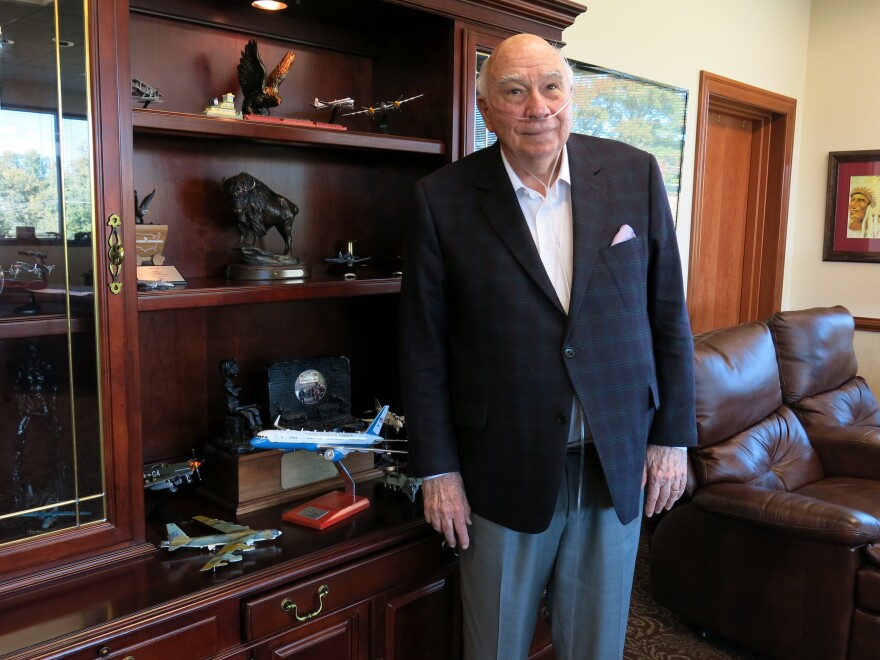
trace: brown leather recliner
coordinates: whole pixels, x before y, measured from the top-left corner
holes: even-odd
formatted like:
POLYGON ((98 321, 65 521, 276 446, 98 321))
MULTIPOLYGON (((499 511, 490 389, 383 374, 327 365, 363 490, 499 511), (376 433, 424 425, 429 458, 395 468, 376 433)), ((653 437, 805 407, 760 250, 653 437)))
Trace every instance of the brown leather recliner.
MULTIPOLYGON (((792 408, 808 431, 814 426, 862 426, 862 433, 871 433, 871 427, 880 427, 880 405, 865 380, 857 375, 858 365, 854 349, 854 318, 842 305, 776 313, 767 322, 774 341, 780 373, 783 401, 792 408)), ((880 430, 874 436, 880 441, 880 430)))
POLYGON ((653 596, 688 623, 712 631, 766 657, 784 660, 869 660, 880 656, 880 445, 860 444, 857 460, 848 455, 854 446, 844 443, 821 459, 792 410, 783 405, 774 346, 766 324, 751 323, 699 335, 695 339, 698 447, 690 449, 690 499, 668 512, 658 523, 651 540, 650 567, 653 596), (848 475, 844 467, 854 460, 862 465, 856 475, 848 475))

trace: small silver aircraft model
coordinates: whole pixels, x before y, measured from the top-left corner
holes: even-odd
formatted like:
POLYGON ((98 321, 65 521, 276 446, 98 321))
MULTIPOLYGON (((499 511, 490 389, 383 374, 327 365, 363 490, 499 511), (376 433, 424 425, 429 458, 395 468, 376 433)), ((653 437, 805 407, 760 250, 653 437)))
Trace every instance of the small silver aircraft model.
POLYGON ((331 113, 329 123, 333 123, 339 110, 352 109, 354 108, 354 100, 349 97, 328 101, 321 101, 316 97, 311 105, 317 109, 324 109, 331 108, 331 113))
POLYGON ((242 555, 236 553, 255 550, 254 544, 259 541, 274 540, 283 533, 279 529, 252 530, 251 528, 203 516, 195 516, 194 519, 219 531, 219 534, 196 537, 189 537, 176 525, 172 523, 167 524, 168 540, 161 543, 161 547, 173 551, 184 547, 195 548, 206 548, 211 551, 218 546, 223 546, 199 571, 205 571, 243 560, 242 555))
POLYGON ((173 493, 177 491, 179 485, 192 482, 193 474, 200 477, 199 468, 204 462, 196 457, 184 462, 169 464, 161 463, 150 466, 144 469, 143 473, 145 489, 156 491, 166 489, 173 493))
POLYGON ((136 78, 132 78, 132 99, 138 102, 143 102, 143 108, 145 108, 151 103, 163 103, 163 98, 160 92, 155 88, 136 78))
POLYGON ((346 109, 354 107, 354 101, 349 97, 328 101, 321 101, 316 97, 311 105, 317 109, 335 108, 346 109))
POLYGON ((385 405, 364 432, 321 431, 284 429, 277 426, 280 416, 275 420, 276 428, 259 431, 250 443, 253 447, 261 449, 278 449, 285 451, 306 450, 321 453, 326 461, 337 462, 352 451, 388 454, 407 454, 402 450, 392 450, 374 446, 379 443, 388 441, 380 434, 389 407, 385 405))

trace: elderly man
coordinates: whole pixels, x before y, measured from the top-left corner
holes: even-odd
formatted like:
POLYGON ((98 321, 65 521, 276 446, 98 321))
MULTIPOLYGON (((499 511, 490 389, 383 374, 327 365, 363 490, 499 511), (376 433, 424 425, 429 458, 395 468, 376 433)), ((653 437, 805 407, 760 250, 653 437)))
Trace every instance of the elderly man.
POLYGON ((460 551, 466 658, 525 659, 542 591, 548 592, 556 657, 607 660, 622 655, 642 506, 649 516, 671 506, 685 487, 687 446, 695 444, 693 346, 684 302, 680 262, 672 219, 657 163, 651 155, 616 142, 571 134, 572 72, 559 52, 535 35, 518 35, 505 40, 485 63, 478 81, 478 105, 486 124, 498 137, 498 143, 442 169, 417 183, 417 205, 408 239, 401 305, 401 365, 412 474, 423 477, 425 519, 460 551))

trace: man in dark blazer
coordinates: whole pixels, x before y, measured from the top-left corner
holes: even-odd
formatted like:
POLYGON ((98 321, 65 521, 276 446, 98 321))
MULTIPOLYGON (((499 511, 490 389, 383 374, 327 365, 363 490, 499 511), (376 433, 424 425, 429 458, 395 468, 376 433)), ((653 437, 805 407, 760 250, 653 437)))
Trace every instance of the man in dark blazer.
POLYGON ((409 439, 409 474, 424 477, 425 517, 461 555, 466 658, 525 658, 541 593, 548 588, 556 657, 607 659, 621 656, 642 506, 648 515, 670 507, 685 488, 686 447, 695 444, 693 353, 674 227, 658 165, 651 155, 617 142, 571 134, 571 71, 558 51, 535 35, 518 35, 502 42, 482 69, 478 86, 478 105, 488 127, 500 141, 427 177, 417 184, 417 210, 408 235, 401 305, 402 384, 409 439))

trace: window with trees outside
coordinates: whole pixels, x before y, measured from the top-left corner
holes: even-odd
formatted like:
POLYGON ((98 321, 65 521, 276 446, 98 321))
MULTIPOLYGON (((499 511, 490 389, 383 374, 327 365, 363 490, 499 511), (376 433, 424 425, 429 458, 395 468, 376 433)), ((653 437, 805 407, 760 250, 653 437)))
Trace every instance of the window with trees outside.
MULTIPOLYGON (((660 166, 673 214, 677 218, 678 201, 685 134, 687 90, 580 62, 569 60, 574 73, 572 101, 573 111, 573 132, 618 140, 637 147, 654 155, 660 166)), ((482 149, 494 143, 496 136, 487 130, 478 109, 475 113, 474 150, 482 149)), ((489 54, 479 52, 477 60, 478 69, 489 54)))
POLYGON ((83 118, 64 117, 59 128, 57 113, 1 109, 0 114, 0 216, 0 239, 17 237, 17 228, 33 228, 37 237, 74 239, 79 234, 90 232, 92 228, 90 161, 88 122, 83 118))

